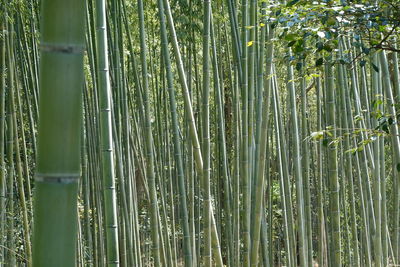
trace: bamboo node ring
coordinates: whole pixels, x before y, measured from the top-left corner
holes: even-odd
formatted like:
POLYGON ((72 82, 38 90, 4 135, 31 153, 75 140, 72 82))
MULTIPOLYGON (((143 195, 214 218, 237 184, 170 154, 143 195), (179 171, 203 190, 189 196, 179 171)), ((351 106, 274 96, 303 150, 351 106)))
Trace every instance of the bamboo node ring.
POLYGON ((85 46, 81 45, 77 45, 73 44, 71 45, 63 44, 45 43, 43 43, 40 45, 41 51, 46 52, 56 53, 73 54, 80 54, 84 52, 85 50, 85 46))
POLYGON ((78 180, 80 176, 79 174, 73 175, 40 175, 40 174, 35 176, 35 181, 38 182, 44 183, 63 184, 67 184, 76 183, 78 180))

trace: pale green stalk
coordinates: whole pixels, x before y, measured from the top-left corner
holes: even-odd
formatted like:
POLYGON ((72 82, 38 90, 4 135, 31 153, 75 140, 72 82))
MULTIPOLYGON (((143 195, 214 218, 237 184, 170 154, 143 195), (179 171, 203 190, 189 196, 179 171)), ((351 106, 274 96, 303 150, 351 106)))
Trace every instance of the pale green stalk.
POLYGON ((203 209, 204 213, 203 218, 204 246, 203 265, 207 267, 211 267, 212 258, 211 255, 211 203, 210 180, 211 176, 210 161, 210 131, 209 112, 210 84, 209 56, 210 44, 210 36, 211 4, 210 0, 205 0, 204 3, 203 38, 203 80, 202 87, 203 91, 202 100, 202 114, 203 140, 202 145, 203 167, 202 177, 203 187, 203 202, 204 204, 203 209))
MULTIPOLYGON (((304 213, 304 201, 303 174, 301 170, 300 140, 299 139, 300 135, 299 131, 296 98, 294 79, 293 67, 289 62, 287 67, 288 71, 288 76, 287 89, 289 96, 290 107, 291 131, 293 138, 294 145, 293 152, 294 175, 296 191, 297 217, 297 228, 299 237, 299 248, 300 266, 304 267, 309 265, 307 261, 308 252, 307 247, 306 229, 305 226, 306 216, 304 213)), ((288 54, 291 56, 291 53, 288 54)))
MULTIPOLYGON (((163 0, 165 13, 167 21, 167 25, 169 29, 170 33, 171 42, 173 49, 179 76, 179 81, 181 85, 183 92, 185 109, 186 109, 188 116, 188 121, 190 133, 190 137, 194 151, 195 159, 196 164, 195 164, 197 172, 200 177, 202 176, 203 168, 203 161, 197 132, 196 127, 192 105, 187 83, 186 75, 183 66, 180 50, 178 43, 174 24, 171 11, 170 5, 168 0, 163 0)), ((216 257, 217 262, 221 263, 222 261, 218 236, 213 213, 212 206, 211 207, 211 218, 212 240, 212 244, 214 253, 216 257)))
POLYGON ((180 199, 181 215, 181 219, 184 236, 183 240, 184 244, 185 266, 193 266, 192 257, 191 241, 190 238, 188 219, 188 214, 186 200, 186 195, 185 180, 182 157, 181 146, 179 136, 179 126, 176 101, 175 96, 175 92, 172 73, 170 56, 168 50, 168 42, 166 30, 163 4, 162 0, 158 0, 158 4, 160 21, 162 48, 163 59, 164 59, 166 70, 167 86, 169 97, 169 104, 170 104, 173 132, 174 150, 176 166, 176 170, 178 174, 179 193, 180 199))
POLYGON ((117 211, 116 189, 115 180, 114 168, 112 131, 111 114, 111 89, 109 77, 108 48, 107 41, 106 18, 106 5, 105 0, 96 0, 96 28, 97 34, 96 38, 97 66, 97 72, 99 98, 100 118, 100 138, 101 160, 104 196, 105 216, 105 226, 107 249, 107 253, 106 257, 108 266, 119 266, 119 249, 118 234, 117 211))
POLYGON ((144 113, 145 117, 144 119, 146 162, 146 172, 150 196, 151 210, 150 208, 151 215, 152 251, 154 259, 154 267, 161 266, 160 257, 159 226, 158 228, 158 206, 155 176, 154 166, 155 162, 153 148, 153 138, 150 113, 150 105, 147 66, 147 50, 145 41, 146 39, 144 19, 143 0, 138 0, 139 17, 140 45, 140 52, 142 71, 142 83, 143 95, 144 113))
POLYGON ((341 266, 341 247, 340 216, 339 193, 339 184, 337 160, 337 149, 335 141, 336 136, 335 129, 336 125, 335 106, 335 89, 332 63, 327 62, 325 66, 326 88, 325 92, 326 94, 327 122, 327 127, 330 132, 330 136, 327 151, 327 159, 328 165, 327 167, 329 183, 328 182, 330 195, 329 198, 329 218, 331 226, 330 233, 330 240, 331 244, 330 248, 331 254, 331 261, 332 266, 339 267, 341 266))

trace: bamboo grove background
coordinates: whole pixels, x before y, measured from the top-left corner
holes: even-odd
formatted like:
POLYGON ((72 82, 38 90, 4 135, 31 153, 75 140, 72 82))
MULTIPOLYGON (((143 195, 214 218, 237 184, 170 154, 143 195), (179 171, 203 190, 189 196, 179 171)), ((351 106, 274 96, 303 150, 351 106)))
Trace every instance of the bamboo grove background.
MULTIPOLYGON (((378 0, 362 5, 363 1, 335 2, 290 1, 286 3, 253 0, 201 1, 187 0, 115 1, 95 0, 47 1, 3 0, 1 5, 0 78, 0 266, 56 266, 39 260, 52 254, 69 258, 65 266, 219 266, 394 266, 399 263, 399 202, 400 145, 398 117, 400 90, 398 56, 396 41, 398 21, 372 19, 383 8, 378 0), (52 118, 61 126, 55 134, 65 136, 66 142, 58 143, 54 156, 79 167, 79 181, 76 196, 66 201, 71 213, 66 220, 76 226, 55 230, 47 220, 56 218, 57 200, 66 196, 51 194, 52 189, 42 184, 44 172, 57 165, 52 157, 37 161, 37 153, 45 153, 54 140, 38 131, 38 121, 49 115, 54 104, 75 112, 75 119, 83 121, 71 142, 79 142, 80 157, 67 158, 68 134, 61 128, 67 117, 52 118), (43 21, 50 25, 61 13, 78 31, 84 31, 83 84, 77 83, 74 97, 43 98, 46 82, 59 78, 54 71, 76 67, 79 75, 82 65, 49 65, 47 35, 40 36, 43 21), (373 26, 358 29, 351 13, 363 8, 373 26), (53 240, 61 238, 74 235, 76 241, 51 249, 53 240), (379 39, 373 46, 365 40, 372 35, 379 39), (34 217, 36 230, 42 235, 32 235, 34 217), (40 13, 48 5, 52 13, 40 13)), ((382 11, 389 19, 398 9, 387 7, 382 11)), ((75 84, 66 77, 60 84, 65 83, 67 92, 75 84)))

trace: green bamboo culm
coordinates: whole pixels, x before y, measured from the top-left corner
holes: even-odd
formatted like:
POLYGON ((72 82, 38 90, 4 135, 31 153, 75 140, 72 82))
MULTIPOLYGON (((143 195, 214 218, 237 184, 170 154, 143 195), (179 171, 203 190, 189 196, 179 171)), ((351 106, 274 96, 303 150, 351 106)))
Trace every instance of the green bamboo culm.
MULTIPOLYGON (((330 194, 329 204, 330 222, 332 226, 331 233, 331 243, 332 241, 331 250, 332 255, 331 258, 332 266, 341 267, 341 259, 340 252, 341 254, 340 221, 339 189, 338 167, 337 162, 337 149, 335 144, 331 142, 327 151, 328 167, 330 194)), ((333 141, 336 135, 335 130, 335 122, 336 118, 335 113, 335 101, 333 68, 331 63, 326 63, 326 81, 327 123, 330 128, 332 128, 332 139, 333 141)))
POLYGON ((210 212, 211 206, 210 178, 211 174, 210 165, 210 140, 209 117, 209 96, 210 92, 209 61, 210 21, 211 9, 211 2, 206 0, 204 3, 204 17, 203 24, 204 22, 203 37, 203 93, 202 102, 203 114, 202 121, 204 129, 203 136, 203 144, 202 148, 203 154, 203 176, 204 198, 204 219, 203 226, 205 238, 204 248, 204 266, 212 266, 211 249, 211 216, 210 212))
MULTIPOLYGON (((4 233, 5 229, 6 207, 5 197, 6 191, 6 176, 5 167, 6 169, 5 160, 4 149, 5 137, 5 127, 6 123, 5 116, 5 97, 6 81, 5 77, 6 67, 6 38, 4 35, 1 39, 0 62, 1 62, 0 73, 0 123, 0 233, 4 233)), ((5 257, 5 238, 2 236, 0 236, 0 262, 3 262, 5 257)), ((5 28, 5 22, 3 21, 0 25, 0 27, 5 28)), ((1 11, 5 13, 5 8, 1 11)))
POLYGON ((80 175, 80 143, 82 112, 83 61, 85 29, 85 1, 77 0, 64 1, 60 0, 43 0, 41 14, 41 50, 40 73, 40 95, 37 166, 35 180, 33 251, 33 266, 37 267, 58 266, 75 266, 76 261, 77 221, 77 205, 78 179, 80 175))
POLYGON ((108 50, 107 41, 106 18, 106 5, 105 0, 96 0, 96 12, 97 36, 96 41, 97 47, 96 51, 98 60, 98 83, 100 108, 101 152, 101 158, 104 194, 105 212, 105 219, 107 251, 107 266, 119 266, 118 241, 117 215, 116 208, 116 195, 113 157, 111 109, 111 92, 109 76, 108 50))
POLYGON ((167 88, 169 95, 169 99, 173 132, 174 147, 174 151, 177 171, 180 203, 181 213, 182 213, 181 217, 183 232, 183 237, 185 265, 188 267, 193 266, 191 250, 190 234, 189 231, 188 216, 186 198, 185 178, 179 137, 179 125, 177 109, 175 89, 173 84, 173 80, 170 56, 168 50, 168 40, 165 21, 163 4, 162 0, 158 0, 158 4, 160 21, 161 40, 163 59, 165 60, 165 64, 167 83, 167 88))
POLYGON ((146 161, 146 173, 148 178, 149 194, 151 206, 150 219, 152 225, 151 230, 152 242, 152 249, 155 267, 161 266, 160 255, 160 246, 158 220, 158 204, 156 188, 155 173, 154 169, 155 167, 155 163, 153 151, 153 137, 151 125, 150 107, 149 98, 150 94, 149 91, 146 55, 146 42, 145 44, 146 37, 144 19, 144 9, 142 0, 137 0, 140 30, 140 54, 142 70, 143 101, 145 122, 144 123, 145 133, 146 161))

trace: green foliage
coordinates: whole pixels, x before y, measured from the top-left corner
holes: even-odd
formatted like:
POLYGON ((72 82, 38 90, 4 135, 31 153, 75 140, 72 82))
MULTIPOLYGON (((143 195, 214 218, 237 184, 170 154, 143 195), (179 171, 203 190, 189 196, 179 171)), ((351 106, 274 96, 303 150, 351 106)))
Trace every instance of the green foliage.
MULTIPOLYGON (((399 35, 400 15, 400 2, 395 0, 387 1, 379 1, 377 5, 372 1, 343 1, 339 3, 336 1, 325 1, 293 0, 285 4, 273 3, 268 6, 269 14, 268 20, 277 27, 279 24, 279 40, 286 42, 287 47, 291 47, 294 54, 293 59, 300 61, 317 53, 327 59, 330 57, 331 53, 339 49, 339 44, 338 40, 342 37, 350 37, 352 48, 358 52, 351 58, 346 57, 335 60, 339 63, 349 65, 354 61, 358 60, 360 65, 363 66, 370 60, 368 56, 372 50, 383 49, 398 52, 397 48, 393 46, 391 42, 392 38, 399 35)), ((321 66, 323 59, 318 58, 316 62, 316 67, 321 66)), ((377 71, 379 71, 378 67, 371 63, 373 68, 377 71)))

